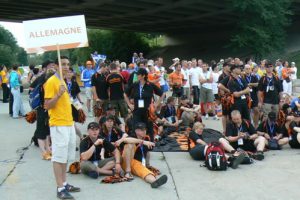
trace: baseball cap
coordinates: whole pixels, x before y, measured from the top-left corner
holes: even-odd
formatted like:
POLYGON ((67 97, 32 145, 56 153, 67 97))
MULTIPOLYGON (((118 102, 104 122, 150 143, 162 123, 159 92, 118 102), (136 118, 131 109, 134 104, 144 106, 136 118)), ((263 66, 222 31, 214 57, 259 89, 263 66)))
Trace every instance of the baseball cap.
POLYGON ((272 111, 270 113, 269 111, 268 117, 271 121, 275 121, 276 119, 276 113, 272 111))
POLYGON ((135 125, 135 130, 138 129, 145 130, 146 128, 146 124, 142 122, 140 122, 135 125))
POLYGON ((95 129, 95 128, 99 129, 100 127, 100 125, 96 122, 90 122, 88 125, 87 129, 95 129))
POLYGON ((115 106, 110 103, 109 103, 107 107, 107 110, 111 110, 115 109, 115 106))
POLYGON ((173 59, 171 59, 175 62, 177 62, 181 60, 177 57, 173 59))

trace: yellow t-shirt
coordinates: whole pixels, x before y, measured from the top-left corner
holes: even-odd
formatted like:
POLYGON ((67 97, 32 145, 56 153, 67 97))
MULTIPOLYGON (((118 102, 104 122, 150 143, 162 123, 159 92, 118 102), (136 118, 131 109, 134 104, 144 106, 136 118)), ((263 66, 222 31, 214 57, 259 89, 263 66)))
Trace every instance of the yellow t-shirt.
MULTIPOLYGON (((67 91, 59 98, 54 107, 48 110, 49 118, 49 126, 72 126, 74 122, 73 121, 71 104, 70 97, 67 91)), ((50 99, 55 97, 59 91, 59 90, 61 83, 60 79, 55 75, 51 76, 44 85, 45 95, 44 93, 44 98, 46 99, 50 99)), ((64 82, 62 83, 66 86, 64 82)))
POLYGON ((7 75, 5 71, 2 70, 0 73, 0 74, 2 78, 2 83, 8 83, 7 75))

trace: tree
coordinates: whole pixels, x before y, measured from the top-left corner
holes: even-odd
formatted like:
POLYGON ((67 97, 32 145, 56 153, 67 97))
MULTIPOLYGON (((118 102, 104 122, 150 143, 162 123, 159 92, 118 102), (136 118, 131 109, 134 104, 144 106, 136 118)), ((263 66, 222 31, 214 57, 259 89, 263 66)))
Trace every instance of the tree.
POLYGON ((238 15, 239 21, 236 31, 231 40, 232 46, 238 49, 242 48, 248 50, 256 56, 256 58, 260 58, 274 52, 278 52, 283 51, 286 37, 286 33, 285 29, 290 23, 290 19, 289 19, 292 14, 290 7, 291 5, 291 0, 249 0, 245 1, 237 0, 230 0, 235 11, 238 15))
POLYGON ((21 65, 26 65, 24 66, 28 65, 27 53, 26 52, 24 49, 25 48, 20 47, 18 51, 17 60, 17 62, 21 65))
POLYGON ((12 34, 7 30, 4 27, 0 26, 0 64, 4 64, 9 67, 16 63, 17 59, 16 60, 19 46, 18 48, 18 46, 16 40, 12 34))

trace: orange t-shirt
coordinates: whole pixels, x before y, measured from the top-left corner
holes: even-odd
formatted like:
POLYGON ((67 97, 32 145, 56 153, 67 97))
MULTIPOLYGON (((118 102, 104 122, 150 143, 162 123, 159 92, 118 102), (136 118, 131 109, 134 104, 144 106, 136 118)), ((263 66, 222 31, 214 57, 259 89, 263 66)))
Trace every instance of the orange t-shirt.
POLYGON ((154 73, 149 72, 148 77, 149 82, 151 82, 160 88, 160 83, 159 82, 161 75, 160 77, 160 72, 159 71, 155 71, 154 73), (156 81, 158 82, 155 82, 156 81))
POLYGON ((285 79, 289 77, 291 71, 290 68, 284 67, 282 70, 282 78, 285 79))
POLYGON ((170 74, 169 77, 170 84, 173 86, 181 87, 183 83, 184 75, 181 73, 174 72, 170 74))

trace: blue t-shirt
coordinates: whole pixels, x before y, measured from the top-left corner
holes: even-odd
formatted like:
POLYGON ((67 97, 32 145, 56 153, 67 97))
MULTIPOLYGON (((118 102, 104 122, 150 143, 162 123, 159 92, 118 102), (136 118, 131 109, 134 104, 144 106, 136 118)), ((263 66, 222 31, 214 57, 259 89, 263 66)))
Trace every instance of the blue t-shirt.
POLYGON ((298 110, 296 105, 296 101, 298 101, 299 104, 300 102, 300 98, 297 97, 295 98, 291 101, 291 108, 293 111, 298 110))
POLYGON ((16 71, 12 71, 10 74, 10 78, 9 80, 11 88, 15 88, 20 86, 19 77, 18 73, 16 71))
POLYGON ((95 71, 94 69, 87 69, 83 70, 81 77, 81 81, 84 83, 84 87, 92 87, 91 80, 92 75, 96 72, 95 71))

